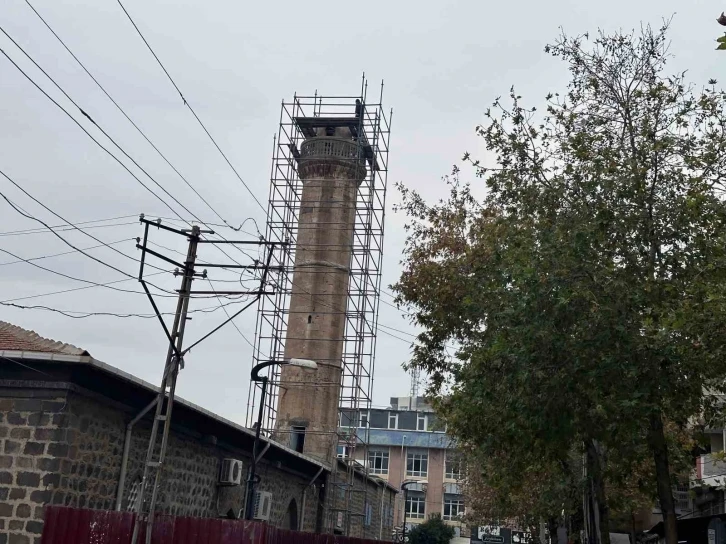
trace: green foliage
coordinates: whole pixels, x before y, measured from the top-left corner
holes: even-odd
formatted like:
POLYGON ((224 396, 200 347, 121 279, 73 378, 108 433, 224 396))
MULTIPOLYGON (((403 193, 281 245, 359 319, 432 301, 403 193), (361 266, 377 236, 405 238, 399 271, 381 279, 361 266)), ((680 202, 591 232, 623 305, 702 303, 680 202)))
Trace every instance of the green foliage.
POLYGON ((432 515, 424 522, 414 527, 408 534, 408 540, 410 544, 449 544, 450 540, 454 537, 455 532, 453 527, 446 525, 440 516, 436 515, 432 515))
POLYGON ((674 474, 687 471, 691 444, 687 422, 719 415, 712 393, 725 394, 726 356, 726 210, 722 198, 726 163, 725 94, 710 86, 696 93, 682 74, 665 74, 668 60, 666 30, 645 29, 639 34, 600 35, 595 39, 563 36, 546 50, 569 65, 571 79, 565 93, 548 93, 542 115, 511 89, 507 107, 498 99, 487 113, 487 123, 477 128, 492 159, 483 163, 466 155, 487 194, 481 201, 472 196, 472 186, 459 182, 459 168, 448 178, 449 198, 432 204, 402 185, 402 209, 409 217, 403 274, 395 287, 400 302, 409 306, 422 332, 410 363, 426 370, 431 377, 429 394, 457 441, 478 463, 484 502, 499 518, 522 515, 523 502, 530 513, 545 517, 576 508, 583 442, 596 441, 604 447, 604 476, 614 505, 626 510, 654 500, 659 477, 662 501, 674 474), (652 459, 662 459, 665 438, 670 459, 656 467, 652 459))

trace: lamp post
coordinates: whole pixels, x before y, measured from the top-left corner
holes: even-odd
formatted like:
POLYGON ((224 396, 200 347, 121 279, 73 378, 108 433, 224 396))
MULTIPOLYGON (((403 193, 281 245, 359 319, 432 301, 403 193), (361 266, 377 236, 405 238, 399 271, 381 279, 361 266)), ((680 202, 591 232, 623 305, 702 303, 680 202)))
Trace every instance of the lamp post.
POLYGON ((401 542, 405 543, 406 535, 406 510, 408 490, 408 486, 412 484, 417 484, 426 485, 428 482, 425 480, 406 480, 401 484, 401 488, 404 492, 403 499, 404 505, 402 531, 401 538, 401 542))
POLYGON ((313 360, 291 358, 285 361, 271 360, 262 362, 253 367, 251 374, 251 380, 262 384, 258 416, 253 447, 251 464, 248 472, 244 519, 248 520, 252 520, 254 511, 254 492, 257 458, 259 446, 261 426, 263 415, 265 398, 267 390, 268 380, 268 376, 260 376, 259 372, 263 369, 276 364, 281 366, 286 365, 294 366, 311 369, 317 369, 317 365, 313 360))

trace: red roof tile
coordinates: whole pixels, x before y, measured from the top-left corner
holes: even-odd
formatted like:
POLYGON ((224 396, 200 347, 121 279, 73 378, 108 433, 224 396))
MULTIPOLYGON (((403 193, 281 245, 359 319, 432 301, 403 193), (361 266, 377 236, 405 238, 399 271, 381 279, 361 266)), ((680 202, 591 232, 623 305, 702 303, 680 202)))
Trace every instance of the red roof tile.
POLYGON ((18 351, 33 352, 52 353, 68 355, 90 355, 87 351, 76 347, 72 345, 44 338, 33 331, 24 329, 6 322, 0 321, 0 351, 18 351))

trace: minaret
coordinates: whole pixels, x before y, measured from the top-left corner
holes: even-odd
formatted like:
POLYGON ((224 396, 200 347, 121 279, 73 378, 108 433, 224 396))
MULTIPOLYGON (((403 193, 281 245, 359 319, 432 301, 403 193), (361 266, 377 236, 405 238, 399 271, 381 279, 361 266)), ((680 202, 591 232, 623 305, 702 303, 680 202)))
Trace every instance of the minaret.
POLYGON ((297 171, 303 185, 300 204, 293 277, 284 357, 314 360, 319 367, 315 373, 294 367, 282 366, 276 428, 279 440, 295 449, 329 464, 334 460, 337 442, 338 408, 340 391, 350 264, 356 214, 356 199, 358 187, 367 174, 365 156, 369 147, 358 141, 359 116, 362 106, 358 103, 355 116, 343 118, 297 117, 294 121, 305 137, 299 151, 292 150, 297 160, 297 171))

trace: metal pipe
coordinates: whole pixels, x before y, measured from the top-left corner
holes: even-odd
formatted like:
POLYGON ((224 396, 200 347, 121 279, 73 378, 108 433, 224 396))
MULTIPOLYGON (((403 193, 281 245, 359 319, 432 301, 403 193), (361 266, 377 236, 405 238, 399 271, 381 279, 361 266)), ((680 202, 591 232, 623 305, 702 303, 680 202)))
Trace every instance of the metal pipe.
POLYGON ((127 470, 128 459, 132 434, 132 430, 135 424, 149 412, 157 403, 157 398, 154 398, 142 411, 127 424, 126 428, 123 452, 122 456, 121 465, 115 508, 116 511, 121 511, 127 470))

